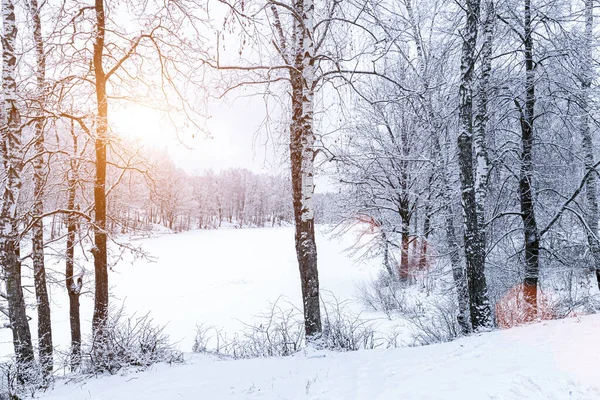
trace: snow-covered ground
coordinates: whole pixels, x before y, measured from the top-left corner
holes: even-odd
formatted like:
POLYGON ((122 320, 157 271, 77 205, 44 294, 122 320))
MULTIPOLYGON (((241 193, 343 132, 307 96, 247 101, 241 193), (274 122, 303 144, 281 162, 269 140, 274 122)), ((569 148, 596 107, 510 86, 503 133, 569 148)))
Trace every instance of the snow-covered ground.
POLYGON ((310 352, 284 358, 227 361, 199 355, 191 356, 187 365, 159 365, 145 372, 123 376, 104 377, 71 384, 58 383, 55 390, 40 397, 45 400, 105 400, 252 399, 376 399, 505 400, 540 399, 571 400, 600 399, 600 382, 598 378, 600 351, 597 338, 600 331, 600 316, 594 315, 581 318, 547 322, 513 329, 482 334, 448 343, 412 348, 367 350, 350 353, 310 352))
MULTIPOLYGON (((182 351, 191 351, 197 325, 214 326, 231 333, 241 330, 244 323, 250 323, 267 310, 271 304, 279 299, 290 302, 297 307, 301 305, 301 295, 294 243, 294 227, 279 227, 275 228, 202 230, 131 240, 132 245, 141 247, 151 255, 152 261, 133 257, 129 252, 125 252, 120 260, 109 274, 113 306, 125 305, 125 311, 129 314, 143 315, 149 312, 156 324, 167 324, 165 331, 182 351)), ((325 227, 316 229, 321 287, 335 295, 338 300, 343 301, 358 314, 365 308, 356 298, 356 286, 379 272, 380 261, 359 262, 345 250, 355 242, 356 236, 333 237, 325 227)), ((68 348, 70 339, 68 316, 68 298, 62 282, 58 281, 50 287, 54 344, 63 350, 68 348)), ((93 284, 87 286, 88 295, 82 297, 81 306, 84 335, 90 332, 93 307, 93 284)), ((11 335, 7 328, 0 331, 0 356, 12 353, 11 335)), ((50 269, 64 274, 64 260, 53 256, 48 260, 50 269)), ((31 333, 35 338, 36 326, 35 310, 29 309, 31 333)), ((385 323, 383 315, 365 313, 369 319, 380 319, 385 323)), ((93 270, 91 254, 89 255, 88 269, 93 270)), ((61 252, 61 245, 54 245, 57 251, 61 252)), ((31 292, 29 298, 34 301, 31 292)))
MULTIPOLYGON (((114 305, 124 304, 128 313, 144 314, 149 312, 157 323, 167 324, 166 332, 186 355, 186 365, 157 365, 144 372, 96 378, 67 384, 59 378, 53 391, 39 395, 46 400, 220 399, 242 399, 258 397, 268 399, 548 399, 600 399, 600 384, 598 373, 600 350, 596 344, 600 328, 600 315, 544 323, 469 337, 449 343, 414 348, 382 349, 349 353, 337 353, 313 350, 285 358, 241 360, 222 360, 215 357, 190 353, 197 324, 214 325, 232 333, 241 330, 244 323, 250 323, 281 297, 297 306, 301 303, 292 227, 239 230, 195 231, 133 240, 155 257, 153 262, 126 253, 110 274, 114 305)), ((357 237, 351 234, 337 239, 321 228, 317 235, 321 286, 346 303, 353 312, 363 312, 363 317, 376 320, 383 327, 392 323, 403 324, 400 320, 389 322, 380 314, 367 311, 357 298, 357 285, 376 276, 381 267, 378 259, 360 262, 345 251, 357 237)), ((54 342, 61 349, 66 349, 69 342, 67 297, 59 281, 52 289, 54 342)), ((84 332, 89 332, 93 298, 89 294, 82 302, 84 332)), ((0 330, 0 356, 11 353, 10 331, 0 330)), ((61 271, 64 261, 54 258, 54 269, 61 271)), ((30 309, 32 334, 36 332, 34 311, 30 309)))
MULTIPOLYGON (((132 264, 124 261, 112 277, 113 295, 125 302, 127 310, 140 313, 151 312, 151 316, 159 323, 168 323, 166 331, 183 351, 191 351, 196 325, 201 324, 218 326, 230 332, 240 331, 244 323, 251 323, 254 318, 268 310, 270 305, 281 297, 297 306, 301 306, 301 294, 294 242, 294 229, 290 227, 277 228, 245 229, 227 229, 208 231, 193 231, 143 240, 143 247, 157 257, 156 262, 138 260, 132 264)), ((351 244, 351 236, 344 239, 333 238, 322 229, 317 232, 321 287, 335 294, 339 299, 354 302, 356 307, 363 307, 355 301, 357 284, 366 278, 376 275, 379 267, 376 262, 369 264, 354 262, 344 250, 351 244)))

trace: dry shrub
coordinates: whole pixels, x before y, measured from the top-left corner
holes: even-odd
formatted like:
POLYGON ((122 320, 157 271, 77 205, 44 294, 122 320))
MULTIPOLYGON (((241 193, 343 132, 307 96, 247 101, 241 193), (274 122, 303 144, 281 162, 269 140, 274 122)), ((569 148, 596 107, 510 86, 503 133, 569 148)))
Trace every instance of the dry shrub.
MULTIPOLYGON (((306 346, 303 312, 287 301, 279 299, 271 305, 269 311, 256 317, 255 321, 244 325, 243 330, 228 336, 222 329, 216 327, 201 325, 197 326, 195 339, 193 347, 194 352, 214 355, 233 359, 287 356, 294 354, 306 346)), ((372 322, 362 319, 350 310, 345 302, 338 301, 331 293, 323 304, 323 333, 317 344, 318 347, 339 351, 353 351, 361 349, 371 349, 379 346, 384 342, 375 336, 375 329, 372 322)))
POLYGON ((84 354, 82 372, 91 374, 104 373, 114 374, 124 368, 134 368, 138 370, 143 370, 156 363, 183 363, 183 355, 171 344, 169 336, 164 332, 165 326, 156 324, 148 314, 141 316, 127 316, 123 308, 110 310, 103 333, 103 337, 92 337, 92 343, 84 354))

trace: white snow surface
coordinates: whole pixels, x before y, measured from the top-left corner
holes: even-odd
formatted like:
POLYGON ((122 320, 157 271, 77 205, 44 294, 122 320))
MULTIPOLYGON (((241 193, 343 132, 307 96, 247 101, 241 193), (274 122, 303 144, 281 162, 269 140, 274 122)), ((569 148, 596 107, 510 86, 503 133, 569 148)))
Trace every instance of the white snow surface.
MULTIPOLYGON (((180 350, 186 352, 191 352, 197 325, 214 326, 229 334, 241 331, 245 324, 251 324, 256 318, 269 310, 271 303, 278 301, 291 303, 288 308, 301 306, 301 291, 294 242, 294 227, 283 227, 248 229, 197 230, 174 234, 165 233, 159 236, 143 237, 139 234, 130 241, 131 246, 141 246, 153 259, 135 258, 129 251, 125 252, 109 273, 111 305, 119 308, 123 303, 127 314, 141 316, 148 312, 157 324, 166 324, 165 331, 180 350)), ((363 312, 364 306, 356 298, 356 285, 377 275, 381 267, 380 260, 359 261, 345 250, 355 242, 356 236, 335 237, 329 234, 330 228, 318 227, 316 231, 320 280, 325 296, 332 293, 357 313, 363 312)), ((49 287, 52 306, 53 344, 66 351, 70 345, 68 298, 63 282, 59 280, 49 287)), ((85 262, 89 271, 84 295, 81 299, 82 331, 84 336, 90 334, 93 306, 93 282, 89 282, 93 269, 92 256, 88 253, 88 260, 84 261, 78 248, 80 262, 85 262)), ((0 357, 12 354, 12 337, 9 329, 0 330, 0 357)), ((50 272, 55 270, 55 276, 64 275, 64 258, 47 255, 50 272)), ((36 337, 37 330, 35 309, 28 309, 32 337, 36 337)), ((382 324, 388 324, 383 315, 364 312, 365 317, 380 319, 382 324)), ((32 282, 31 269, 24 265, 25 283, 32 282)), ((31 304, 36 300, 30 290, 26 294, 31 304)), ((62 253, 63 244, 57 244, 55 252, 62 253)), ((112 245, 112 254, 118 254, 112 245)))
POLYGON ((147 400, 192 399, 368 399, 445 399, 475 400, 492 399, 600 399, 600 382, 598 378, 600 351, 597 340, 600 329, 600 315, 547 322, 507 330, 481 334, 447 343, 413 348, 367 350, 350 353, 338 353, 319 351, 307 351, 285 358, 238 360, 221 360, 207 356, 192 355, 185 366, 158 365, 147 371, 135 374, 97 378, 74 384, 57 383, 55 390, 40 397, 46 400, 121 400, 143 399, 147 400))
MULTIPOLYGON (((269 304, 282 296, 296 306, 300 305, 300 289, 294 246, 294 231, 292 227, 260 229, 196 231, 132 240, 156 257, 155 263, 137 259, 126 253, 110 274, 112 301, 115 306, 124 302, 128 314, 150 312, 157 323, 167 324, 166 332, 182 351, 186 352, 186 365, 158 365, 145 372, 95 378, 67 384, 59 378, 53 391, 38 395, 43 399, 79 400, 252 399, 446 399, 474 400, 485 399, 600 399, 600 349, 596 342, 600 331, 600 315, 537 324, 519 328, 476 335, 449 343, 416 348, 382 349, 349 353, 337 353, 313 350, 285 358, 242 360, 222 360, 211 356, 190 354, 196 324, 215 325, 233 334, 269 308, 269 304)), ((388 321, 380 314, 368 312, 356 298, 356 285, 377 275, 382 266, 379 259, 360 262, 344 250, 356 240, 354 234, 332 239, 321 227, 317 235, 321 286, 367 319, 375 319, 384 328, 402 321, 388 321)), ((67 296, 61 282, 57 282, 51 289, 54 342, 62 351, 68 349, 69 339, 67 296)), ((83 331, 89 333, 93 301, 91 294, 82 299, 83 331)), ((12 353, 9 329, 0 330, 0 357, 12 353)), ((64 260, 54 258, 51 270, 64 270, 64 260)), ((35 310, 29 310, 31 330, 35 337, 35 310)))

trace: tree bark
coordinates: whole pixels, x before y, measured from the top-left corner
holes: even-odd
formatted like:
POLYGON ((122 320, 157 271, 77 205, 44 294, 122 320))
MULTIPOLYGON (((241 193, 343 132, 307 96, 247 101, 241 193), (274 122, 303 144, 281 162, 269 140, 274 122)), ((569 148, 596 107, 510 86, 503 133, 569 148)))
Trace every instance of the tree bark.
MULTIPOLYGON (((44 213, 44 203, 45 175, 44 171, 45 157, 43 106, 45 99, 45 79, 46 59, 42 34, 42 28, 40 16, 40 10, 37 0, 29 0, 27 4, 31 18, 36 60, 36 70, 35 70, 39 108, 34 126, 35 137, 34 144, 36 155, 33 161, 34 201, 33 212, 36 217, 44 213)), ((46 376, 51 375, 53 368, 53 346, 50 305, 47 286, 44 253, 44 228, 43 219, 39 218, 32 226, 32 252, 35 292, 37 301, 39 358, 42 369, 46 376)))
MULTIPOLYGON (((82 275, 75 276, 74 267, 74 253, 77 228, 77 217, 72 213, 67 216, 67 234, 66 251, 65 282, 69 300, 69 314, 71 338, 71 351, 70 355, 72 371, 76 371, 79 367, 81 362, 81 333, 80 310, 80 295, 82 287, 82 275)), ((75 204, 76 190, 78 178, 78 163, 77 159, 78 151, 78 139, 72 123, 71 132, 73 143, 73 155, 70 162, 70 168, 68 180, 67 205, 67 210, 75 210, 75 204)))
POLYGON ((595 163, 593 140, 590 125, 590 115, 591 111, 590 102, 590 90, 593 77, 592 41, 593 35, 593 0, 585 0, 585 20, 584 43, 582 58, 581 95, 580 99, 582 111, 581 123, 582 147, 584 154, 584 173, 588 174, 585 184, 587 209, 585 215, 587 238, 588 244, 593 260, 597 284, 600 290, 600 242, 598 238, 598 222, 600 217, 598 205, 597 192, 597 182, 598 178, 597 173, 588 173, 595 163))
MULTIPOLYGON (((455 217, 451 193, 453 192, 449 170, 449 162, 444 159, 441 168, 442 186, 443 184, 442 196, 446 213, 444 222, 445 226, 446 240, 448 245, 453 279, 457 294, 458 302, 458 312, 457 321, 463 334, 467 334, 471 331, 470 304, 467 279, 464 266, 460 256, 460 248, 457 237, 454 221, 455 217)), ((439 157, 442 157, 441 147, 439 138, 436 136, 434 141, 439 157)), ((446 154, 450 154, 450 140, 446 137, 444 142, 446 150, 446 154)))
MULTIPOLYGON (((2 157, 6 173, 0 213, 1 230, 0 239, 0 260, 2 264, 4 277, 6 285, 9 320, 13 338, 14 351, 17 362, 22 365, 31 364, 34 360, 34 355, 21 281, 21 268, 17 211, 17 206, 22 184, 21 178, 22 168, 21 120, 17 102, 18 101, 16 79, 16 59, 15 48, 17 36, 17 27, 13 0, 2 0, 3 30, 2 46, 3 50, 2 71, 2 86, 4 97, 4 116, 2 134, 2 157)), ((28 378, 20 371, 18 379, 23 381, 28 378)))
POLYGON ((479 0, 467 0, 464 5, 466 16, 466 23, 462 33, 463 38, 461 62, 461 76, 459 90, 459 134, 458 139, 459 161, 459 174, 460 178, 464 225, 464 240, 467 278, 470 303, 470 317, 472 326, 474 330, 491 326, 492 322, 485 273, 485 238, 482 232, 475 192, 475 181, 473 163, 473 96, 472 89, 480 3, 479 0))
POLYGON ((488 159, 486 138, 487 134, 487 124, 489 119, 488 112, 488 98, 489 82, 491 70, 491 61, 493 46, 493 39, 495 20, 495 12, 493 0, 485 0, 486 7, 485 18, 483 25, 483 41, 480 55, 481 65, 481 69, 478 84, 477 109, 474 120, 474 126, 473 143, 475 150, 476 167, 475 182, 476 186, 475 190, 476 202, 481 234, 485 243, 486 234, 484 225, 485 221, 485 208, 487 196, 487 184, 489 172, 489 163, 488 159))
POLYGON ((539 243, 540 239, 534 210, 533 189, 533 175, 534 169, 532 155, 534 136, 535 83, 535 67, 533 59, 533 42, 531 20, 531 0, 525 0, 524 17, 524 42, 525 68, 525 105, 520 111, 521 139, 522 145, 519 190, 521 213, 524 229, 525 263, 524 286, 524 297, 531 312, 527 317, 532 320, 537 312, 537 297, 539 270, 539 243))
POLYGON ((432 195, 434 183, 434 173, 435 167, 429 177, 428 182, 428 192, 425 206, 424 211, 423 228, 422 239, 419 251, 419 269, 423 270, 427 268, 429 261, 428 257, 429 243, 429 236, 432 229, 431 222, 431 218, 433 213, 432 208, 432 195))
POLYGON ((410 216, 408 212, 407 207, 402 207, 399 211, 401 218, 401 256, 399 274, 400 280, 406 282, 410 281, 412 271, 410 271, 409 262, 410 228, 410 216))
POLYGON ((95 147, 95 161, 96 173, 94 185, 94 239, 95 245, 93 250, 95 278, 95 300, 92 324, 94 338, 99 338, 93 342, 100 346, 104 333, 104 329, 108 315, 108 276, 107 253, 106 210, 106 150, 108 115, 108 106, 106 92, 106 76, 103 66, 103 55, 105 36, 105 19, 104 0, 95 0, 96 24, 96 36, 93 51, 93 66, 95 77, 95 87, 97 102, 97 113, 95 147))
POLYGON ((314 186, 314 141, 313 120, 315 69, 314 48, 314 5, 312 0, 297 0, 294 5, 297 12, 302 18, 302 22, 295 20, 294 25, 296 40, 295 69, 289 71, 292 90, 292 121, 290 127, 290 153, 293 205, 295 221, 295 241, 301 281, 306 337, 309 342, 317 342, 321 336, 322 330, 320 311, 319 282, 317 263, 317 251, 314 227, 314 206, 313 202, 314 186))

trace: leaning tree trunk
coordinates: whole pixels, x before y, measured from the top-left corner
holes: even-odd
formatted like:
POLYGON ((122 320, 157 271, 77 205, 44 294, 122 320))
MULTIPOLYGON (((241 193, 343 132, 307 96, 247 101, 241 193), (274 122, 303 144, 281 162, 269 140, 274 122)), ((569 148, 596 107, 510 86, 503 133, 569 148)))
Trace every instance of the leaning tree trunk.
MULTIPOLYGON (((22 166, 21 123, 17 102, 16 67, 16 58, 15 49, 17 34, 17 26, 15 16, 13 0, 2 0, 3 30, 2 47, 3 51, 2 72, 2 86, 4 98, 4 112, 1 149, 6 175, 2 197, 2 206, 0 210, 0 255, 6 287, 6 292, 10 327, 12 331, 14 351, 17 362, 22 365, 31 363, 35 360, 21 282, 21 268, 17 211, 18 201, 22 184, 21 180, 22 166)), ((18 379, 22 381, 28 378, 19 371, 18 379)))
MULTIPOLYGON (((82 275, 75 277, 74 266, 74 253, 77 228, 77 216, 73 213, 69 213, 67 219, 67 234, 66 251, 65 282, 69 300, 69 314, 71 337, 71 351, 70 355, 72 371, 76 371, 79 367, 81 362, 81 333, 80 310, 80 295, 82 287, 82 275)), ((78 168, 79 164, 77 160, 78 150, 78 139, 72 122, 71 132, 73 143, 73 154, 70 163, 70 168, 68 178, 67 205, 67 210, 75 210, 75 201, 78 176, 78 168)))
POLYGON ((462 34, 461 76, 459 90, 459 134, 458 138, 459 168, 464 224, 464 240, 467 278, 470 304, 470 313, 471 323, 474 330, 490 326, 492 322, 485 273, 485 238, 481 229, 480 218, 477 211, 481 208, 477 205, 475 190, 475 180, 473 164, 473 98, 472 89, 479 14, 479 0, 467 0, 464 8, 466 12, 466 24, 462 34))
POLYGON ((96 22, 96 36, 94 45, 93 60, 95 79, 95 87, 97 102, 97 113, 95 147, 96 160, 95 161, 96 173, 94 185, 94 246, 95 296, 94 312, 92 321, 93 335, 98 339, 93 342, 100 348, 103 343, 104 329, 108 315, 108 275, 107 252, 106 213, 106 171, 107 167, 106 152, 108 113, 108 108, 106 90, 106 75, 103 68, 103 54, 105 35, 105 19, 104 0, 95 0, 96 22))
MULTIPOLYGON (((31 15, 33 35, 36 58, 36 77, 38 102, 40 108, 34 126, 35 137, 34 144, 36 155, 33 161, 34 200, 33 211, 35 216, 42 215, 44 210, 43 204, 45 181, 44 164, 45 166, 44 123, 42 118, 43 112, 42 108, 45 101, 45 75, 46 61, 39 8, 37 0, 29 0, 27 4, 31 15)), ((43 219, 39 218, 32 226, 32 253, 35 291, 37 303, 39 360, 45 375, 51 374, 53 369, 53 345, 50 306, 47 287, 44 254, 44 228, 43 219)))
POLYGON ((524 19, 524 26, 525 30, 524 41, 525 69, 526 73, 525 82, 525 106, 520 110, 521 140, 522 148, 519 187, 519 193, 522 219, 524 228, 525 266, 524 283, 523 287, 525 300, 528 305, 528 319, 533 319, 537 312, 537 299, 539 268, 539 247, 540 237, 534 210, 533 189, 533 168, 532 150, 534 137, 535 77, 533 54, 533 44, 531 20, 531 0, 525 0, 524 19))
POLYGON ((590 102, 590 90, 593 77, 592 43, 593 27, 593 0, 585 0, 585 32, 582 65, 581 88, 581 97, 580 101, 582 110, 581 130, 582 140, 582 147, 584 154, 584 173, 588 174, 585 184, 587 208, 585 215, 585 219, 587 226, 587 236, 588 244, 593 260, 597 283, 600 290, 600 242, 598 238, 599 218, 600 218, 597 195, 597 173, 587 173, 595 164, 593 141, 590 128, 591 120, 590 115, 591 111, 590 102))
POLYGON ((299 43, 295 57, 295 69, 290 71, 292 94, 292 120, 290 128, 290 153, 293 205, 296 232, 295 236, 296 250, 300 273, 305 323, 306 340, 314 343, 320 338, 322 330, 320 311, 319 284, 314 221, 314 148, 313 115, 315 74, 314 43, 313 39, 314 31, 314 5, 312 0, 298 0, 294 5, 303 22, 295 21, 294 28, 299 43))

